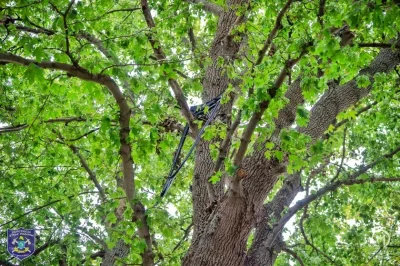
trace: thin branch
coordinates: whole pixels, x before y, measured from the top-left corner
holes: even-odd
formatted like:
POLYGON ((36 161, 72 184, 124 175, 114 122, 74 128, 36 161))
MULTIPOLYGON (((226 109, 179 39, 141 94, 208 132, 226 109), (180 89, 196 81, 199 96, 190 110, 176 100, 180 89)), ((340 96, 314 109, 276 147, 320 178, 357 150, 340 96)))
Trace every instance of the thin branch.
POLYGON ((323 20, 322 16, 323 18, 325 11, 326 0, 320 0, 319 5, 319 7, 317 17, 318 21, 321 26, 323 26, 323 20))
MULTIPOLYGON (((104 68, 100 71, 100 74, 102 74, 107 70, 111 68, 119 67, 138 66, 152 66, 165 64, 170 63, 177 63, 191 60, 194 58, 190 57, 189 58, 185 58, 180 60, 166 60, 168 59, 162 60, 158 60, 155 58, 157 61, 153 63, 134 63, 116 64, 110 65, 104 68)), ((185 78, 190 78, 182 72, 176 69, 173 69, 177 74, 185 78)))
POLYGON ((351 45, 352 46, 358 45, 356 46, 360 47, 375 48, 393 48, 400 49, 400 45, 399 44, 381 43, 357 43, 359 44, 351 45))
POLYGON ((276 19, 274 27, 268 36, 267 40, 265 41, 263 46, 261 50, 260 50, 258 54, 258 58, 255 64, 255 65, 259 65, 262 61, 266 53, 270 47, 274 38, 276 37, 278 30, 282 28, 282 21, 283 17, 288 10, 293 1, 294 0, 288 0, 284 6, 278 14, 277 18, 276 19))
POLYGON ((172 253, 176 251, 186 239, 189 235, 191 231, 192 226, 193 228, 193 223, 191 223, 184 231, 184 235, 182 239, 178 242, 174 248, 173 247, 172 253))
POLYGON ((188 76, 184 73, 181 71, 177 69, 173 69, 177 74, 186 79, 189 79, 189 76, 188 76))
POLYGON ((38 248, 37 247, 32 255, 33 256, 35 256, 39 254, 43 251, 49 247, 50 247, 55 244, 59 242, 57 241, 51 241, 47 242, 38 248))
POLYGON ((188 34, 191 45, 191 49, 193 53, 195 51, 197 46, 196 41, 194 34, 193 29, 191 26, 188 30, 188 34))
POLYGON ((370 164, 361 166, 358 171, 349 176, 350 179, 354 179, 366 172, 370 169, 377 165, 379 163, 386 159, 392 158, 396 153, 400 152, 400 145, 393 150, 393 151, 382 156, 371 163, 370 164))
POLYGON ((99 130, 100 128, 98 127, 96 128, 95 128, 78 137, 71 139, 66 139, 66 141, 76 141, 85 137, 86 137, 91 134, 99 130))
MULTIPOLYGON (((186 119, 188 121, 189 125, 193 132, 197 132, 197 126, 193 123, 194 119, 193 115, 190 111, 187 103, 185 97, 181 88, 176 80, 172 78, 168 78, 168 82, 174 93, 176 99, 181 109, 182 114, 186 119)), ((147 36, 150 43, 156 56, 157 60, 166 60, 166 56, 163 50, 159 41, 155 40, 151 34, 148 34, 147 36)), ((149 6, 147 0, 141 0, 142 10, 145 19, 148 27, 151 29, 155 27, 155 23, 152 17, 149 6)))
MULTIPOLYGON (((233 135, 240 123, 241 119, 241 112, 240 110, 231 126, 227 132, 225 139, 222 142, 219 149, 219 154, 218 154, 216 162, 214 166, 213 173, 211 176, 216 174, 220 169, 229 151, 229 147, 233 135)), ((207 188, 211 203, 212 202, 216 201, 215 200, 214 190, 212 188, 212 184, 209 182, 207 182, 207 188)))
POLYGON ((6 133, 9 132, 13 132, 20 131, 28 127, 28 124, 22 124, 24 125, 11 126, 0 128, 0 134, 6 133))
MULTIPOLYGON (((63 122, 67 124, 74 121, 81 122, 88 121, 84 118, 80 117, 72 117, 70 118, 61 118, 51 119, 41 122, 44 123, 52 123, 63 122)), ((11 132, 19 131, 25 129, 30 125, 27 124, 20 124, 22 125, 13 126, 9 126, 0 128, 0 134, 11 132)))
POLYGON ((202 9, 207 12, 209 12, 215 15, 220 16, 224 11, 222 7, 214 3, 206 1, 207 0, 185 0, 188 2, 193 4, 197 4, 201 5, 202 9))
POLYGON ((49 36, 53 35, 56 33, 53 31, 42 29, 39 28, 39 29, 30 28, 25 26, 16 25, 16 29, 22 31, 30 33, 39 34, 45 34, 49 36))
POLYGON ((347 127, 345 127, 343 134, 342 151, 341 163, 340 164, 335 175, 332 179, 331 182, 332 182, 336 181, 339 176, 342 169, 343 169, 343 165, 345 157, 346 149, 346 139, 347 127))
POLYGON ((61 12, 57 7, 57 6, 50 2, 50 4, 57 13, 62 16, 63 20, 64 32, 65 36, 66 48, 65 52, 70 59, 74 66, 77 65, 77 62, 73 57, 70 50, 69 33, 68 25, 67 22, 67 18, 68 14, 72 7, 75 2, 75 0, 71 0, 73 1, 70 1, 65 12, 61 12))
POLYGON ((68 146, 78 157, 82 166, 86 171, 89 175, 90 179, 94 184, 98 191, 100 195, 102 202, 104 202, 108 199, 107 198, 104 191, 99 182, 96 175, 90 168, 88 164, 81 154, 80 155, 79 149, 75 146, 71 144, 67 144, 68 146))
POLYGON ((67 124, 71 122, 86 122, 87 120, 86 118, 82 117, 68 117, 64 118, 59 118, 49 119, 43 122, 46 123, 50 123, 63 122, 67 124))
POLYGON ((91 238, 97 243, 103 247, 103 248, 107 248, 107 244, 100 238, 95 235, 92 234, 87 230, 83 227, 79 226, 78 225, 77 229, 82 231, 85 234, 91 238))
MULTIPOLYGON (((96 252, 90 255, 89 258, 91 259, 95 259, 101 257, 99 258, 103 258, 105 254, 105 251, 101 250, 101 251, 96 252)), ((81 261, 82 266, 86 261, 86 259, 84 259, 82 260, 81 261)))
POLYGON ((129 8, 119 9, 111 10, 105 13, 104 15, 111 14, 117 12, 130 12, 142 9, 140 7, 136 7, 134 8, 129 8))
POLYGON ((222 164, 226 157, 228 152, 228 148, 231 141, 233 135, 240 123, 241 119, 241 112, 240 110, 228 131, 225 138, 221 144, 220 148, 219 149, 219 153, 214 168, 214 174, 219 171, 222 165, 222 164))
MULTIPOLYGON (((358 112, 354 115, 357 117, 363 113, 369 110, 374 106, 378 104, 378 103, 379 102, 375 101, 370 104, 364 107, 357 111, 358 112)), ((333 124, 334 128, 333 131, 335 131, 340 127, 350 121, 347 118, 342 120, 334 125, 333 124)), ((323 136, 323 139, 325 139, 329 138, 330 133, 328 133, 323 136)))
POLYGON ((305 232, 303 224, 305 219, 309 216, 307 214, 308 206, 309 205, 305 206, 302 217, 300 218, 299 225, 300 230, 303 237, 307 245, 308 245, 314 250, 318 253, 320 253, 331 263, 335 265, 336 265, 333 259, 328 256, 328 255, 317 247, 311 242, 309 240, 305 232))
POLYGON ((287 253, 293 257, 294 259, 298 261, 301 266, 302 266, 306 265, 304 263, 298 255, 298 254, 293 251, 287 247, 283 247, 285 248, 282 248, 282 252, 283 251, 287 253))
MULTIPOLYGON (((50 202, 38 207, 32 209, 20 215, 15 218, 0 225, 0 228, 4 227, 4 226, 22 218, 30 214, 31 213, 38 211, 49 206, 62 201, 65 199, 59 199, 50 202)), ((86 194, 96 194, 99 192, 92 191, 88 191, 86 192, 82 192, 76 195, 68 196, 69 199, 74 198, 74 197, 86 194)))
POLYGON ((369 263, 382 251, 383 247, 382 246, 380 247, 379 248, 370 258, 367 263, 369 263))
MULTIPOLYGON (((241 164, 253 133, 264 112, 268 108, 270 101, 268 100, 263 100, 258 106, 258 110, 253 114, 242 135, 240 144, 237 152, 234 159, 234 166, 240 167, 241 164)), ((283 83, 286 76, 289 71, 302 57, 306 52, 309 45, 312 45, 309 43, 307 43, 297 58, 287 61, 285 65, 276 79, 272 87, 268 90, 269 98, 272 99, 274 98, 278 90, 283 83)), ((238 186, 239 178, 234 178, 233 187, 233 191, 238 191, 238 186)))

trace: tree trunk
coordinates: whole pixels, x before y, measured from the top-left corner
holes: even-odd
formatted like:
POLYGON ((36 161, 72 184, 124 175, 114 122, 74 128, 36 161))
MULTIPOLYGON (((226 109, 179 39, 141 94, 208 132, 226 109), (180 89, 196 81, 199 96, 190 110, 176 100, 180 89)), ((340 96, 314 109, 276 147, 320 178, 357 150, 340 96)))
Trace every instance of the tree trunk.
MULTIPOLYGON (((273 265, 283 246, 281 231, 277 237, 273 237, 271 222, 281 218, 283 210, 290 205, 294 198, 301 189, 300 182, 300 173, 288 176, 284 185, 277 194, 273 201, 268 204, 264 205, 264 200, 275 184, 278 176, 286 171, 287 158, 280 162, 275 159, 267 160, 264 155, 265 150, 260 148, 244 159, 241 167, 244 171, 245 176, 241 181, 241 192, 237 193, 231 190, 221 197, 222 193, 221 185, 215 190, 221 199, 214 209, 208 208, 210 203, 207 192, 206 183, 212 173, 213 165, 209 151, 207 142, 202 142, 197 151, 194 177, 193 181, 194 231, 191 246, 183 261, 183 265, 219 265, 223 266, 256 265, 273 265), (255 238, 250 249, 247 252, 246 245, 249 234, 254 227, 256 229, 255 238)), ((358 88, 355 79, 339 87, 334 81, 328 84, 329 88, 312 109, 309 123, 306 127, 297 129, 301 132, 310 135, 314 141, 320 138, 339 113, 345 110, 369 94, 372 85, 366 88, 358 88)), ((278 126, 274 135, 275 142, 279 144, 279 132, 293 123, 297 106, 304 101, 301 94, 300 79, 296 79, 289 88, 285 96, 290 100, 289 104, 281 111, 276 122, 278 126)), ((389 49, 382 49, 374 61, 366 68, 360 71, 360 75, 367 75, 373 83, 373 75, 380 72, 389 73, 400 61, 400 52, 389 49)), ((214 64, 207 70, 204 85, 205 96, 207 100, 221 92, 227 85, 228 77, 220 76, 221 70, 214 64)), ((220 17, 219 27, 224 20, 227 13, 220 17)), ((216 40, 220 40, 218 36, 218 30, 216 40)))

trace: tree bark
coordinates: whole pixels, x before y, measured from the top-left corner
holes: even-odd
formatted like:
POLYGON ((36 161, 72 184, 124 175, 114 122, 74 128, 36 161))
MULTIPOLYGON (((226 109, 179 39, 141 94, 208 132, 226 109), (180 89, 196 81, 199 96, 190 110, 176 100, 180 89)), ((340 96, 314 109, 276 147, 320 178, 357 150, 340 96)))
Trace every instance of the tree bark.
MULTIPOLYGON (((272 227, 273 221, 278 221, 282 216, 283 210, 289 206, 301 188, 300 184, 301 178, 300 172, 286 177, 284 184, 272 201, 264 205, 262 212, 256 226, 256 233, 252 245, 247 254, 245 265, 273 265, 276 259, 278 254, 281 250, 282 232, 280 231, 278 237, 271 242, 272 227)), ((314 141, 320 138, 334 120, 338 114, 353 105, 361 99, 367 96, 372 88, 372 84, 366 88, 358 88, 355 79, 341 86, 337 86, 334 82, 329 84, 329 88, 311 110, 310 120, 307 126, 303 128, 297 128, 301 132, 310 135, 314 141)), ((396 65, 400 64, 400 51, 389 49, 382 49, 373 62, 367 67, 360 71, 360 75, 368 75, 373 84, 373 76, 377 73, 388 73, 393 70, 396 65)), ((292 101, 298 101, 300 94, 294 91, 302 92, 300 86, 293 84, 288 90, 286 94, 290 101, 288 105, 281 111, 277 121, 286 121, 284 117, 288 114, 293 114, 297 107, 292 101), (295 98, 288 97, 290 95, 297 95, 295 98)), ((289 126, 289 123, 279 122, 279 124, 289 126)), ((400 39, 398 39, 396 44, 400 44, 400 39)))
MULTIPOLYGON (((264 200, 275 184, 279 175, 286 172, 287 158, 280 162, 276 159, 266 160, 263 148, 258 149, 250 156, 245 157, 241 165, 244 175, 240 182, 240 192, 229 190, 223 196, 223 188, 220 184, 214 187, 217 198, 221 200, 214 209, 210 208, 210 200, 207 193, 207 182, 213 172, 214 163, 211 158, 207 142, 202 140, 197 150, 193 186, 194 231, 191 246, 183 261, 183 265, 273 265, 277 256, 283 247, 281 233, 271 240, 270 235, 274 229, 271 223, 272 219, 279 219, 284 209, 289 205, 300 190, 300 173, 288 176, 283 186, 271 203, 264 205, 264 200), (256 231, 256 235, 250 250, 246 251, 246 245, 249 234, 254 227, 256 231)), ((314 141, 321 137, 339 113, 347 109, 369 94, 372 84, 366 88, 358 88, 356 79, 341 86, 334 82, 328 82, 328 89, 312 109, 309 124, 303 128, 298 128, 299 132, 309 135, 314 141)), ((223 74, 223 68, 219 67, 216 62, 218 57, 222 57, 227 61, 235 57, 240 48, 238 43, 229 43, 229 33, 232 25, 240 20, 230 8, 227 11, 220 15, 216 35, 210 51, 210 56, 213 60, 213 64, 207 69, 203 82, 204 92, 203 96, 204 100, 208 100, 218 95, 226 89, 229 83, 228 77, 223 74)), ((288 105, 280 111, 279 116, 275 121, 276 129, 273 135, 273 140, 279 147, 279 134, 283 128, 287 128, 294 123, 297 107, 304 102, 300 84, 301 76, 290 85, 285 95, 289 100, 288 105)), ((382 49, 373 62, 366 68, 360 71, 359 75, 367 75, 372 83, 374 74, 383 72, 388 74, 400 61, 400 52, 390 49, 382 49)), ((245 1, 238 1, 234 4, 245 4, 245 1)))

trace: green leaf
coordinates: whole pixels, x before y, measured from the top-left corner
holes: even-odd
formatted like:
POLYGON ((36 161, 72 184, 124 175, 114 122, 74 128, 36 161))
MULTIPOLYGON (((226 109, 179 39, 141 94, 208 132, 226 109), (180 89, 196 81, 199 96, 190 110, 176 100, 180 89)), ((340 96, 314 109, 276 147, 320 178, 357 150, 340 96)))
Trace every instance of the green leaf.
POLYGON ((222 173, 219 171, 213 175, 209 180, 209 182, 212 182, 210 183, 215 184, 219 182, 222 176, 222 173))

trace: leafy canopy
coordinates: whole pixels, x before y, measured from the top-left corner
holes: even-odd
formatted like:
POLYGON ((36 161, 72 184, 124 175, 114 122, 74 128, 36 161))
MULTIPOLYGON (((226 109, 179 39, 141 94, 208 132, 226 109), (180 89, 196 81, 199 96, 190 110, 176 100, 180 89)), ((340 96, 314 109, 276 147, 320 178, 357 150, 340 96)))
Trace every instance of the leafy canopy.
MULTIPOLYGON (((134 1, 76 1, 16 1, 5 2, 0 10, 0 52, 13 54, 38 62, 52 61, 81 67, 91 73, 108 75, 117 83, 131 107, 129 142, 134 162, 137 199, 147 207, 147 221, 156 242, 156 260, 168 265, 178 265, 189 246, 188 238, 192 213, 190 186, 193 170, 193 160, 189 160, 163 202, 155 206, 180 137, 179 129, 185 122, 169 87, 169 79, 177 79, 189 103, 200 103, 203 76, 210 63, 209 50, 219 19, 204 10, 201 4, 195 5, 180 1, 149 1, 156 26, 149 30, 139 5, 134 1), (148 39, 150 35, 155 41, 155 48, 162 47, 166 55, 166 60, 157 60, 148 39), (194 32, 195 44, 190 37, 194 32)), ((112 94, 102 85, 66 73, 42 68, 36 62, 28 65, 0 64, 0 122, 3 129, 0 133, 0 240, 2 244, 0 259, 8 260, 5 244, 7 228, 35 228, 38 232, 37 247, 48 245, 40 254, 24 261, 23 265, 56 265, 66 256, 70 265, 100 265, 100 260, 88 258, 105 247, 113 248, 121 239, 132 248, 125 263, 141 263, 146 244, 143 239, 134 236, 140 223, 132 221, 132 209, 125 208, 120 218, 117 210, 126 193, 118 184, 121 175, 120 134, 120 111, 112 94), (103 202, 87 168, 95 175, 107 198, 103 202)), ((252 3, 246 21, 234 30, 247 35, 247 43, 243 50, 246 55, 228 64, 220 57, 219 62, 232 80, 239 78, 243 81, 239 87, 228 86, 228 92, 237 92, 233 115, 242 110, 242 123, 232 141, 232 150, 238 147, 243 129, 260 102, 271 98, 267 91, 287 60, 297 57, 306 44, 312 43, 307 53, 291 72, 293 79, 302 73, 302 86, 305 103, 298 107, 295 122, 297 126, 304 127, 308 124, 310 108, 327 88, 327 81, 337 80, 341 85, 352 79, 377 55, 378 49, 362 48, 357 43, 387 42, 398 35, 400 10, 385 1, 328 1, 323 25, 316 22, 317 1, 296 1, 282 22, 282 28, 274 40, 275 54, 268 56, 250 72, 263 43, 273 27, 276 16, 284 1, 256 1, 252 3), (344 20, 355 32, 357 42, 342 48, 339 39, 330 29, 343 27, 344 20), (324 76, 319 76, 318 69, 323 69, 324 76)), ((304 236, 296 224, 301 223, 315 246, 336 257, 341 265, 399 265, 399 185, 383 183, 344 187, 310 205, 306 219, 299 213, 295 225, 287 235, 287 244, 295 247, 307 265, 323 265, 327 259, 305 244, 304 236)), ((280 137, 280 150, 271 142, 265 142, 265 157, 290 161, 286 171, 290 174, 303 169, 304 179, 329 156, 331 162, 309 184, 311 194, 333 178, 344 178, 364 163, 374 161, 398 145, 399 121, 398 75, 392 73, 375 75, 371 96, 337 117, 337 122, 348 121, 343 127, 330 126, 327 133, 328 139, 311 144, 311 138, 291 128, 283 131, 280 137), (368 112, 358 113, 364 107, 369 107, 368 112)), ((273 120, 287 103, 284 94, 288 86, 285 82, 272 100, 255 132, 257 136, 270 136, 274 130, 273 120)), ((378 176, 394 177, 399 175, 400 166, 398 156, 377 165, 372 172, 378 176)), ((217 123, 206 130, 203 139, 225 138, 226 124, 217 123)), ((357 86, 364 88, 372 84, 368 76, 357 76, 357 86)), ((276 260, 276 265, 286 265, 294 258, 284 253, 276 260)), ((226 171, 232 175, 237 170, 228 156, 224 163, 226 171)), ((211 154, 215 160, 219 152, 219 143, 211 144, 211 154)), ((282 184, 283 176, 267 199, 272 199, 282 184)), ((213 184, 219 182, 223 174, 219 172, 210 179, 213 184)), ((186 152, 191 144, 191 140, 183 148, 186 152)), ((224 7, 225 1, 214 1, 224 7)))

